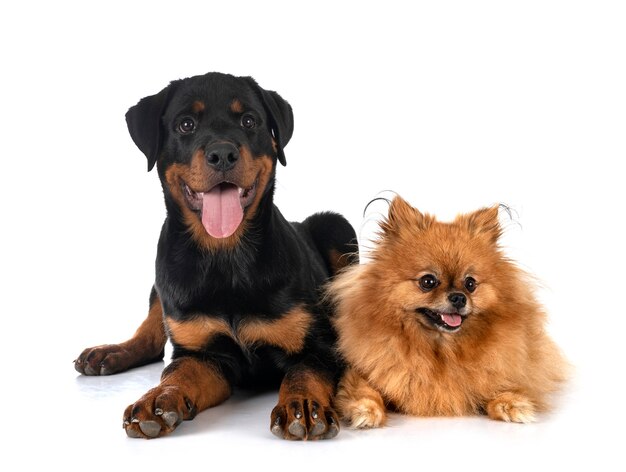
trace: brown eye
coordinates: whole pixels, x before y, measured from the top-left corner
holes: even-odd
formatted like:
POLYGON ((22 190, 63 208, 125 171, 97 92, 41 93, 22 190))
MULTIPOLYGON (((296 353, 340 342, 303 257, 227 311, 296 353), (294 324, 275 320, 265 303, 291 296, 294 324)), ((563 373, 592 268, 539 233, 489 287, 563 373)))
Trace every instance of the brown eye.
POLYGON ((471 293, 475 291, 477 284, 475 279, 471 277, 467 277, 464 284, 467 291, 471 293))
POLYGON ((252 115, 248 114, 244 114, 241 119, 241 126, 245 128, 250 129, 254 128, 256 125, 256 121, 254 117, 252 115))
POLYGON ((435 276, 431 274, 426 274, 419 279, 419 284, 421 289, 425 291, 429 291, 433 289, 439 285, 439 282, 435 276))
POLYGON ((178 131, 182 134, 184 135, 189 134, 195 131, 196 127, 196 123, 194 119, 190 117, 185 117, 179 122, 178 127, 178 131))

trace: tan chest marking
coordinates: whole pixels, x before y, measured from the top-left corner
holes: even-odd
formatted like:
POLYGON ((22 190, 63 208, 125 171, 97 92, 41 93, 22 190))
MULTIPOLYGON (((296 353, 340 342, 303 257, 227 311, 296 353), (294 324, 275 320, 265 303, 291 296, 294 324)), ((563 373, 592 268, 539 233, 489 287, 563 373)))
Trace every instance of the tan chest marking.
POLYGON ((301 307, 296 307, 277 320, 269 321, 253 320, 241 325, 238 330, 238 336, 241 343, 245 345, 262 344, 266 344, 280 348, 290 354, 298 352, 303 348, 306 336, 309 330, 312 321, 312 317, 310 313, 301 307))
POLYGON ((227 335, 232 337, 230 328, 224 320, 207 317, 201 317, 196 319, 181 322, 166 318, 169 334, 173 342, 188 350, 200 350, 213 338, 219 335, 227 335))
POLYGON ((200 317, 196 319, 181 322, 166 318, 169 335, 176 344, 186 349, 199 351, 204 347, 215 337, 219 335, 224 335, 228 336, 241 346, 247 348, 257 344, 265 344, 280 348, 290 354, 298 352, 303 348, 312 320, 312 315, 302 307, 296 307, 278 319, 269 321, 257 320, 251 320, 243 322, 237 327, 236 332, 223 320, 207 317, 200 317))

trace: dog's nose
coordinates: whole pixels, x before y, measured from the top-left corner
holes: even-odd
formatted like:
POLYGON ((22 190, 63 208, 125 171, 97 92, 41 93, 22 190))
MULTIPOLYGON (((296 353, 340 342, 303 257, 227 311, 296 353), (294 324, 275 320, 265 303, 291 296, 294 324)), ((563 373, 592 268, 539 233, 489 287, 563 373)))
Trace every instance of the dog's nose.
POLYGON ((456 292, 448 294, 448 299, 454 308, 459 309, 463 308, 466 306, 467 300, 466 296, 462 293, 456 292))
POLYGON ((217 143, 207 147, 205 150, 205 155, 209 165, 219 171, 223 172, 233 168, 240 157, 239 150, 233 144, 227 143, 217 143))

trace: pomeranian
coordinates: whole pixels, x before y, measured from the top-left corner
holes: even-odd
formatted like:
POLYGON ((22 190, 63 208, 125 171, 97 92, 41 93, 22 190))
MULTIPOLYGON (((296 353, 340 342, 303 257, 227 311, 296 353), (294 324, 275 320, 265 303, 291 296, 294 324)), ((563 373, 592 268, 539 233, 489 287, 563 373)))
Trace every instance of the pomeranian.
POLYGON ((388 216, 380 225, 379 239, 368 263, 353 266, 338 276, 328 287, 329 296, 336 306, 335 326, 339 335, 339 350, 349 365, 337 391, 336 404, 343 419, 356 428, 378 427, 385 423, 388 409, 416 416, 451 416, 486 414, 492 419, 520 423, 534 422, 537 413, 549 408, 549 397, 567 377, 567 363, 544 329, 546 315, 534 295, 531 279, 504 256, 498 242, 502 232, 498 216, 498 206, 459 216, 451 223, 442 223, 412 207, 399 196, 390 203, 388 216))

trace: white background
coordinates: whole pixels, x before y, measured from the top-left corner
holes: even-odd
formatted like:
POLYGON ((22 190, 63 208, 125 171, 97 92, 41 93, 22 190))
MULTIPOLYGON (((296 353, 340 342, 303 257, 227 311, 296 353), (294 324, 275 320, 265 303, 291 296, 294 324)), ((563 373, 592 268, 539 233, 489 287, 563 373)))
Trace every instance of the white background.
POLYGON ((251 470, 436 469, 506 470, 584 467, 599 470, 623 470, 624 378, 624 177, 626 100, 626 17, 623 2, 590 1, 458 2, 339 2, 323 2, 160 2, 3 2, 0 11, 1 245, 2 353, 2 457, 12 470, 31 470, 33 465, 76 470, 213 470, 226 467, 251 470), (380 206, 361 216, 366 203, 384 190, 394 190, 422 210, 445 218, 502 201, 517 211, 503 241, 509 254, 542 281, 541 297, 550 312, 550 330, 577 370, 555 409, 534 425, 509 425, 480 418, 425 419, 394 416, 388 428, 360 433, 344 429, 336 440, 313 444, 278 441, 269 433, 269 415, 276 394, 252 398, 241 395, 183 425, 170 437, 152 441, 128 440, 121 427, 123 408, 157 383, 163 363, 107 378, 83 378, 74 373, 72 361, 85 346, 127 339, 146 316, 156 245, 164 210, 158 177, 146 172, 146 162, 127 134, 123 113, 143 96, 156 93, 171 80, 212 71, 254 76, 263 87, 276 90, 295 108, 295 133, 286 150, 288 166, 278 170, 276 203, 288 219, 300 220, 316 210, 339 210, 353 223, 367 247, 380 206))

